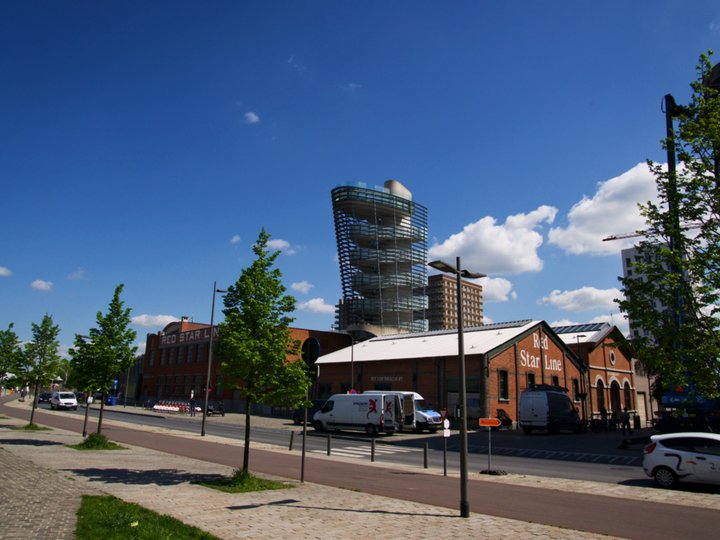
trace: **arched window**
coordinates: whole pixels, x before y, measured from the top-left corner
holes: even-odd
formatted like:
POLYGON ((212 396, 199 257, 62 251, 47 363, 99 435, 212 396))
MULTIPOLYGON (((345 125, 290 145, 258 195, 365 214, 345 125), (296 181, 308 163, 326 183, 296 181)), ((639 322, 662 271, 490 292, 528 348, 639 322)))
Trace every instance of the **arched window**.
POLYGON ((620 396, 620 384, 616 381, 612 381, 610 388, 610 392, 611 406, 612 410, 616 412, 620 412, 622 408, 620 396))
POLYGON ((605 388, 604 384, 602 380, 598 380, 596 385, 596 389, 597 403, 598 410, 605 408, 605 388))
POLYGON ((629 411, 634 409, 632 402, 632 396, 630 384, 626 381, 624 384, 624 405, 629 411))

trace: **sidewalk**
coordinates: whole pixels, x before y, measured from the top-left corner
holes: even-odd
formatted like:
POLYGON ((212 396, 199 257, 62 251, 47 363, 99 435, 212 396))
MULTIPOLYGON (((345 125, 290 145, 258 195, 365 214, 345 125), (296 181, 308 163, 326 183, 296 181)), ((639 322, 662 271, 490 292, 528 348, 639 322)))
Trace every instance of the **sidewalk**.
MULTIPOLYGON (((230 495, 191 484, 194 480, 230 475, 232 468, 137 447, 111 452, 78 452, 64 446, 82 441, 80 434, 55 429, 41 432, 14 432, 7 427, 25 425, 28 421, 4 418, 0 422, 0 477, 7 493, 14 494, 0 501, 0 511, 4 515, 3 534, 11 532, 31 538, 45 537, 72 538, 80 495, 105 493, 179 519, 222 538, 310 538, 369 537, 369 526, 386 538, 486 537, 499 539, 536 537, 559 538, 602 538, 598 535, 473 513, 469 519, 458 518, 455 510, 289 480, 293 489, 230 495)), ((586 490, 588 483, 515 476, 487 480, 536 486, 540 483, 553 489, 586 490)), ((666 497, 663 491, 621 486, 592 484, 610 496, 653 499, 666 497)), ((704 500, 706 507, 720 509, 720 496, 686 493, 682 504, 697 505, 704 500)))

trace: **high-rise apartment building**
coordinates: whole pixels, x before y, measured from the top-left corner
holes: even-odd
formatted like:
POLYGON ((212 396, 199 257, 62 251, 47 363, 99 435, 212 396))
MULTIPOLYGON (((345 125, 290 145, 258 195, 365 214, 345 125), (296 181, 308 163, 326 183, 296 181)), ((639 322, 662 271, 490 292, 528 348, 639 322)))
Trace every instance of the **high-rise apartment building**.
MULTIPOLYGON (((457 278, 446 274, 429 275, 427 291, 429 303, 428 316, 429 330, 442 330, 457 329, 458 325, 457 308, 457 278)), ((461 280, 463 316, 463 325, 466 328, 483 325, 483 289, 481 285, 473 282, 461 280)))
POLYGON ((365 333, 378 336, 393 333, 427 331, 427 297, 425 291, 427 275, 427 211, 425 207, 413 201, 411 192, 396 180, 387 180, 382 188, 358 184, 337 187, 331 191, 343 296, 337 310, 337 328, 361 335, 365 333))

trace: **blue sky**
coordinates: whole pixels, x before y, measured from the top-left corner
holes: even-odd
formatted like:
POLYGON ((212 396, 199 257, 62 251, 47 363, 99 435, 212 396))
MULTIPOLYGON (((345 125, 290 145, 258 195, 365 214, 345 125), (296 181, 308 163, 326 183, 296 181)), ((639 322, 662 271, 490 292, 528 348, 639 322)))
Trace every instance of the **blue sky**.
POLYGON ((294 326, 328 330, 341 292, 330 197, 333 186, 358 181, 380 186, 389 178, 400 180, 428 210, 430 257, 451 260, 459 254, 468 269, 487 273, 485 313, 494 322, 531 318, 563 323, 607 320, 626 328, 613 300, 618 294, 622 242, 601 242, 604 236, 642 228, 635 204, 654 197, 653 181, 643 163, 647 158, 664 163, 662 96, 671 92, 679 103, 687 102, 698 56, 720 43, 720 4, 716 1, 512 1, 255 1, 235 2, 31 1, 0 2, 0 328, 13 322, 21 339, 31 338, 31 325, 48 312, 60 326, 62 347, 94 325, 97 311, 105 311, 117 284, 125 283, 123 298, 132 311, 139 344, 171 319, 185 315, 209 323, 213 280, 227 287, 252 260, 251 246, 263 226, 283 253, 277 260, 289 290, 299 301, 294 326))

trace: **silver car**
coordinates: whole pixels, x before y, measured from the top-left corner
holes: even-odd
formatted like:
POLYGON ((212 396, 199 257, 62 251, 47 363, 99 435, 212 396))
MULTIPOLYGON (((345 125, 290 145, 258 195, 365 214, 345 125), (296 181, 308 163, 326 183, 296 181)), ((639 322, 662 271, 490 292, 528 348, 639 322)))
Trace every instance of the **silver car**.
POLYGON ((73 392, 65 391, 55 391, 50 398, 50 405, 51 409, 70 409, 77 410, 78 404, 75 394, 73 392))
POLYGON ((655 435, 651 436, 651 443, 644 448, 643 468, 646 474, 654 479, 657 485, 666 488, 674 488, 680 480, 691 482, 696 482, 720 484, 720 435, 712 433, 688 432, 655 435))

